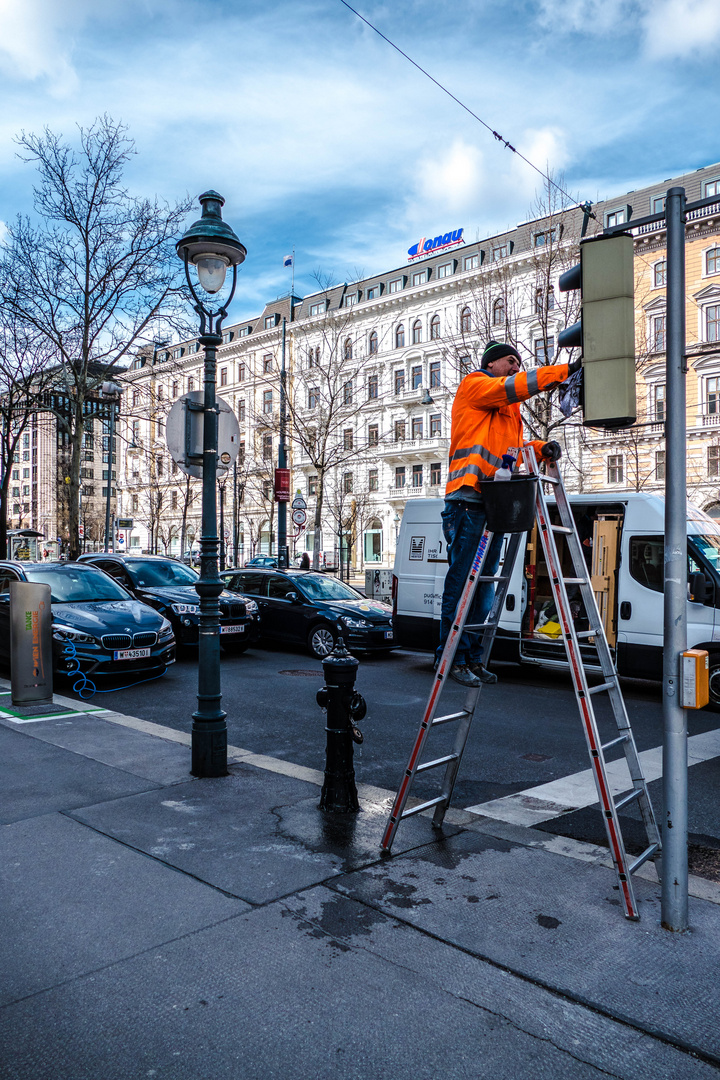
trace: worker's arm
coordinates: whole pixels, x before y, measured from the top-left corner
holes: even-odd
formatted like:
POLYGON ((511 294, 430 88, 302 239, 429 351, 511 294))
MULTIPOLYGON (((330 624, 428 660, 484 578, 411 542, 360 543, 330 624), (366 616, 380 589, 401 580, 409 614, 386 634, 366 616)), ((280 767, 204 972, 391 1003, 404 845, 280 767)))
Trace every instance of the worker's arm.
POLYGON ((506 405, 527 400, 538 393, 552 389, 568 378, 568 364, 558 364, 533 368, 505 378, 499 378, 480 372, 466 378, 462 385, 468 404, 482 408, 497 408, 506 405))

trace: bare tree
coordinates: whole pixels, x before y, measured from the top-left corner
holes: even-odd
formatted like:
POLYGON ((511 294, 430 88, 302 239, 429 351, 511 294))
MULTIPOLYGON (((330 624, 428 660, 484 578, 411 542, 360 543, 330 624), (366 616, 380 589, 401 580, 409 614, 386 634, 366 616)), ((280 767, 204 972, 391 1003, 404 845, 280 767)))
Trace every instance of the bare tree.
POLYGON ((22 133, 18 140, 21 158, 37 167, 38 184, 34 191, 34 220, 20 216, 8 226, 8 237, 0 262, 4 283, 3 307, 35 330, 53 352, 58 369, 57 381, 71 407, 57 411, 58 422, 65 430, 69 445, 68 510, 71 558, 80 553, 78 540, 81 443, 86 402, 115 367, 149 335, 158 319, 180 324, 184 316, 179 300, 183 288, 172 244, 191 205, 186 200, 171 207, 159 201, 132 197, 123 185, 123 172, 135 150, 124 126, 103 115, 87 129, 80 128, 78 151, 47 129, 40 135, 22 133))

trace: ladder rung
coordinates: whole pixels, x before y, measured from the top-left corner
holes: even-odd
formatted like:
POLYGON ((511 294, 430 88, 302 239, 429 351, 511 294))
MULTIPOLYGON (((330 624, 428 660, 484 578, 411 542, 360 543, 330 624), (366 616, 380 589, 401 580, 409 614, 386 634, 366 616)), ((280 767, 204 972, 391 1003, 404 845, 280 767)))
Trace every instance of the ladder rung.
POLYGON ((405 809, 401 815, 401 819, 412 816, 439 804, 445 801, 445 797, 441 795, 408 809, 405 809))
POLYGON ((618 811, 631 802, 641 797, 643 793, 643 788, 634 788, 630 793, 615 803, 615 810, 618 811))
POLYGON ((575 531, 572 528, 558 525, 551 525, 551 530, 558 533, 570 535, 575 531))
POLYGON ((494 582, 506 580, 508 577, 508 575, 495 575, 483 576, 485 575, 476 577, 476 581, 481 582, 494 582))
POLYGON ((483 629, 494 627, 498 624, 494 622, 486 622, 478 624, 465 624, 464 630, 468 630, 477 631, 483 629))
POLYGON ((599 693, 613 688, 614 684, 610 682, 607 682, 588 688, 588 693, 591 695, 599 693))
POLYGON ((416 774, 448 763, 458 759, 458 755, 456 753, 452 753, 419 765, 416 769, 416 774))
POLYGON ((432 721, 431 726, 435 726, 455 721, 465 717, 469 714, 467 710, 460 710, 460 711, 439 717, 435 717, 432 721))
POLYGON ((559 479, 550 477, 544 474, 539 476, 540 481, 544 483, 555 484, 559 484, 559 479))
POLYGON ((628 734, 624 734, 601 746, 602 751, 604 752, 628 740, 628 734))
POLYGON ((589 584, 588 580, 583 578, 563 578, 563 580, 566 585, 571 584, 585 585, 589 584))
POLYGON ((601 631, 599 630, 586 630, 588 631, 576 632, 576 636, 578 640, 588 639, 591 637, 595 637, 600 635, 601 631))
POLYGON ((652 843, 628 868, 628 873, 633 874, 642 865, 651 858, 652 858, 655 853, 660 850, 660 843, 652 843))

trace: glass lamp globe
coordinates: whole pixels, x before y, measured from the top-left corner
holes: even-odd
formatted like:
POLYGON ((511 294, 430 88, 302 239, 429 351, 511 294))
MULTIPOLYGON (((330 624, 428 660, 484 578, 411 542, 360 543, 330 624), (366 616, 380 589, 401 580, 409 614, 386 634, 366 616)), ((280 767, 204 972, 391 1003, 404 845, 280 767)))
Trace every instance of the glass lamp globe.
POLYGON ((202 253, 193 259, 197 270, 200 285, 208 294, 215 294, 221 289, 224 283, 229 259, 215 253, 202 253))

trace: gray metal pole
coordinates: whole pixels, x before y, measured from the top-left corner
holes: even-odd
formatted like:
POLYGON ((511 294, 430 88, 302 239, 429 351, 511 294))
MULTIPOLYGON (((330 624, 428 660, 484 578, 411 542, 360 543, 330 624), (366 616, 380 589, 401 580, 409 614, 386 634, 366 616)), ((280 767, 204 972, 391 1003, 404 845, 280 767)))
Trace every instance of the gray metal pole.
MULTIPOLYGON (((286 430, 287 426, 286 375, 286 318, 283 316, 282 331, 282 342, 280 384, 280 431, 278 453, 278 468, 283 469, 287 468, 286 430)), ((287 503, 280 500, 277 504, 278 522, 278 564, 281 568, 285 563, 285 559, 287 543, 287 503)))
POLYGON ((662 927, 672 931, 685 931, 688 927, 687 796, 687 719, 680 702, 680 654, 687 649, 686 418, 685 300, 685 190, 681 186, 668 189, 666 200, 667 252, 666 452, 664 591, 663 717, 664 726, 663 755, 662 889, 661 914, 662 927))
POLYGON ((110 532, 111 506, 112 474, 112 465, 115 425, 115 400, 111 399, 110 405, 109 443, 108 466, 106 497, 105 532, 105 542, 104 549, 106 553, 112 551, 110 532))

